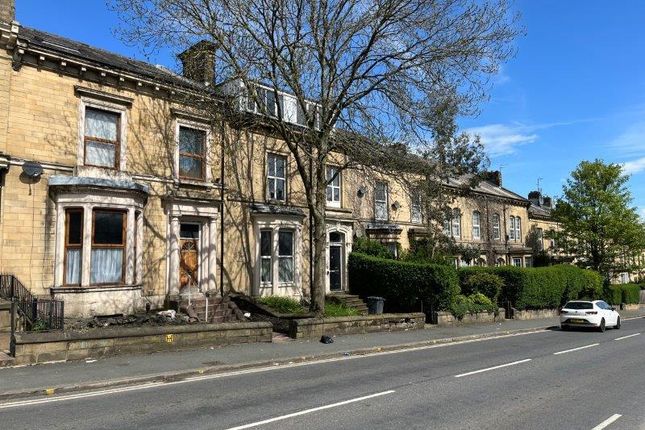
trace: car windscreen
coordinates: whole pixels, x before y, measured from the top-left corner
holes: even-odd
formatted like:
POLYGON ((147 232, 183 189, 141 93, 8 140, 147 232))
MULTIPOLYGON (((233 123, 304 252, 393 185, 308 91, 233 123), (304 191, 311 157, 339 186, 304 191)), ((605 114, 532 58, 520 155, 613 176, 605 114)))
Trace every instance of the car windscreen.
POLYGON ((568 302, 564 307, 564 308, 569 309, 593 309, 593 305, 592 303, 584 302, 568 302))

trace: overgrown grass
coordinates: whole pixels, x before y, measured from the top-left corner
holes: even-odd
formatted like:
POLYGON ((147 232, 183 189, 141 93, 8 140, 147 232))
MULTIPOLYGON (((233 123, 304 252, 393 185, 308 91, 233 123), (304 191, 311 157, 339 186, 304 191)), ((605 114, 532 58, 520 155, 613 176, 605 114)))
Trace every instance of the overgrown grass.
POLYGON ((258 302, 272 309, 275 313, 290 314, 303 314, 307 312, 307 309, 301 305, 299 301, 295 299, 286 297, 270 296, 266 297, 262 297, 258 299, 258 302))
POLYGON ((325 310, 324 315, 327 317, 336 317, 351 316, 355 316, 360 315, 359 311, 353 308, 347 307, 344 305, 327 301, 325 305, 325 310))

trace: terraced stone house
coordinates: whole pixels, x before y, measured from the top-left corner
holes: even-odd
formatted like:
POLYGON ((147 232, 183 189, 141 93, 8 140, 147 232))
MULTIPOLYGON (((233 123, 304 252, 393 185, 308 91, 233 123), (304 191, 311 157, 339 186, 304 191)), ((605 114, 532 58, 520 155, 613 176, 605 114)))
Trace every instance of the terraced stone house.
MULTIPOLYGON (((230 122, 216 121, 212 115, 241 84, 235 80, 216 87, 207 55, 195 55, 191 48, 181 56, 185 72, 181 74, 15 23, 13 1, 0 0, 0 272, 13 274, 34 294, 64 299, 67 316, 105 315, 161 308, 170 301, 188 297, 220 297, 232 291, 253 295, 307 296, 311 277, 310 221, 305 202, 305 192, 287 147, 266 128, 242 129, 230 122)), ((393 178, 376 175, 371 179, 354 170, 338 171, 345 157, 336 153, 327 169, 331 181, 327 189, 327 292, 347 290, 347 261, 355 237, 365 235, 387 244, 395 252, 423 234, 424 222, 418 201, 393 178)), ((533 225, 544 230, 551 227, 547 209, 504 188, 498 176, 482 182, 469 197, 456 198, 454 216, 444 229, 460 243, 480 247, 481 258, 466 262, 457 255, 457 264, 496 264, 531 265, 532 250, 525 239, 533 225)), ((266 107, 284 106, 284 121, 302 126, 301 114, 288 95, 265 92, 266 107)), ((246 115, 257 115, 257 106, 241 98, 238 109, 246 115)), ((459 180, 446 186, 459 187, 459 180)))

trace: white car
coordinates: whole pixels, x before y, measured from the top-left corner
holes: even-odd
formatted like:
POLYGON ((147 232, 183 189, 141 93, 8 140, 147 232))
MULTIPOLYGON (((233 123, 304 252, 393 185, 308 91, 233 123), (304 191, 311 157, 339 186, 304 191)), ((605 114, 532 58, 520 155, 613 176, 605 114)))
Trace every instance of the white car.
POLYGON ((601 300, 589 301, 576 300, 567 302, 560 311, 560 322, 562 330, 566 330, 573 327, 593 327, 598 329, 599 331, 604 332, 606 327, 613 327, 620 330, 621 325, 620 314, 605 302, 601 300))

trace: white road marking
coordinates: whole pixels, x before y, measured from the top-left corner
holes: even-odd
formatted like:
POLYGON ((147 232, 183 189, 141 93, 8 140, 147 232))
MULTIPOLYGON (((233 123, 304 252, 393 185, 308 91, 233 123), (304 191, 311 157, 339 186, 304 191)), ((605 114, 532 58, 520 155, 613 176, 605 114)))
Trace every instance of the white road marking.
POLYGON ((513 362, 500 365, 487 368, 469 372, 461 374, 455 375, 456 378, 467 376, 484 372, 497 369, 511 366, 531 361, 533 359, 527 358, 529 359, 525 359, 513 362))
POLYGON ((636 333, 634 334, 625 336, 616 338, 614 340, 616 341, 625 339, 640 335, 642 333, 636 333))
POLYGON ((597 346, 599 345, 599 343, 595 343, 593 344, 587 345, 562 351, 556 352, 552 354, 554 355, 558 355, 576 351, 585 349, 597 346))
POLYGON ((57 395, 27 400, 22 400, 4 403, 0 403, 0 409, 10 408, 79 399, 147 389, 158 387, 163 387, 199 381, 203 381, 242 375, 259 373, 284 369, 337 362, 341 361, 410 352, 465 344, 485 341, 548 332, 544 328, 529 332, 515 333, 491 337, 464 340, 455 342, 434 344, 388 351, 370 352, 363 354, 328 358, 324 359, 268 366, 190 377, 174 381, 147 382, 139 385, 132 385, 109 389, 104 389, 64 395, 57 395))
POLYGON ((343 401, 336 403, 318 407, 305 410, 260 421, 227 429, 228 430, 241 430, 255 427, 270 423, 287 419, 319 411, 354 403, 377 397, 394 393, 394 389, 361 397, 343 401))
POLYGON ((592 429, 593 430, 601 430, 605 428, 620 418, 623 415, 618 414, 614 414, 609 418, 599 424, 592 429))

